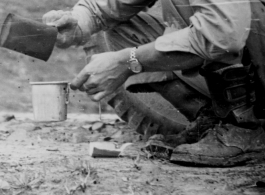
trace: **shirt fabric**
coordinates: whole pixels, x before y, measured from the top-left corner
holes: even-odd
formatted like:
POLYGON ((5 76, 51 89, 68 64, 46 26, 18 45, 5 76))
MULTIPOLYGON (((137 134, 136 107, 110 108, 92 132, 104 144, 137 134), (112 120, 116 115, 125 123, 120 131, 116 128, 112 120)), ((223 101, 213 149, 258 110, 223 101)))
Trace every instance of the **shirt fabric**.
MULTIPOLYGON (((218 61, 233 64, 240 63, 242 48, 246 45, 249 51, 252 62, 256 69, 257 78, 255 86, 257 95, 257 104, 261 111, 260 116, 264 118, 265 114, 265 16, 265 0, 161 0, 164 23, 167 27, 163 35, 156 39, 156 49, 160 51, 181 51, 193 53, 205 59, 205 63, 213 61, 218 61)), ((77 18, 83 33, 83 43, 87 42, 92 34, 102 30, 107 30, 113 28, 123 22, 127 21, 149 5, 154 0, 80 0, 73 9, 73 15, 77 18)), ((205 95, 209 95, 205 82, 203 78, 184 78, 180 71, 174 71, 176 75, 193 87, 205 95)), ((148 82, 145 76, 140 83, 148 82)), ((154 81, 149 78, 150 82, 154 81)), ((155 78, 159 77, 151 75, 155 78)), ((141 74, 135 75, 140 76, 141 74)))
MULTIPOLYGON (((163 18, 167 27, 165 33, 157 39, 155 45, 156 49, 163 52, 172 51, 178 51, 189 52, 197 55, 208 61, 218 61, 228 63, 238 63, 240 59, 240 52, 245 45, 249 34, 251 23, 251 8, 249 0, 162 0, 163 18), (186 19, 178 15, 179 11, 187 15, 186 19)), ((79 24, 83 32, 83 42, 86 42, 92 34, 101 30, 105 30, 113 28, 123 22, 128 20, 153 2, 152 0, 80 0, 73 9, 73 14, 78 18, 79 24)))

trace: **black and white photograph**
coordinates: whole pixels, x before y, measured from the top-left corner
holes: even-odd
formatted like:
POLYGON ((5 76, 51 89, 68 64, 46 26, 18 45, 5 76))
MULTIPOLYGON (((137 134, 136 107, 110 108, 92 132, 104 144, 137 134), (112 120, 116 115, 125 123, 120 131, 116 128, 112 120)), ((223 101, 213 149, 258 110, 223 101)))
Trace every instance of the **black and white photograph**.
POLYGON ((265 193, 265 0, 41 0, 0 0, 0 195, 261 195, 265 193))

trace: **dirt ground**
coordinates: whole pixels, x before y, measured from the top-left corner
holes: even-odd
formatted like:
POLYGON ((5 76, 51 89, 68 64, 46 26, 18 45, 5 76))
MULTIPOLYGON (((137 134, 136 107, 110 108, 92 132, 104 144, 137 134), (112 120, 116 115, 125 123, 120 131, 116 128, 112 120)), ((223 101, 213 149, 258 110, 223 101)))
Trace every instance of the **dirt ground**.
MULTIPOLYGON (((1 79, 0 86, 0 110, 7 110, 15 112, 0 112, 0 195, 145 195, 245 195, 265 194, 265 188, 256 186, 256 182, 265 180, 265 163, 254 163, 239 167, 225 168, 186 167, 155 159, 148 158, 148 154, 142 152, 141 148, 145 145, 141 136, 132 131, 126 124, 118 120, 117 115, 111 114, 102 116, 104 123, 100 122, 98 114, 68 114, 68 120, 56 123, 37 123, 33 120, 31 104, 31 92, 29 81, 40 81, 71 80, 85 66, 85 57, 82 48, 70 48, 66 51, 55 48, 49 61, 45 63, 6 49, 0 48, 1 68, 0 75, 1 79), (115 158, 93 158, 89 156, 89 142, 100 141, 105 141, 120 143, 134 143, 125 149, 123 157, 115 158)), ((0 0, 0 23, 2 23, 8 13, 14 13, 29 18, 41 20, 42 15, 48 11, 58 9, 69 10, 78 0, 30 0, 26 1, 16 0, 0 0)), ((84 112, 88 113, 97 112, 97 104, 88 101, 87 96, 82 94, 73 94, 77 97, 71 99, 75 102, 70 102, 69 107, 72 112, 84 112)), ((160 14, 157 10, 153 9, 152 14, 160 14)), ((107 106, 102 111, 109 111, 107 106)), ((257 186, 263 186, 262 182, 257 186)))
POLYGON ((54 123, 35 123, 31 113, 0 113, 0 152, 1 158, 0 165, 0 195, 66 195, 70 194, 77 195, 117 195, 121 194, 136 195, 140 194, 155 195, 165 194, 184 195, 233 195, 238 194, 242 195, 265 194, 265 188, 255 186, 257 181, 265 181, 265 163, 255 163, 240 167, 228 168, 220 168, 190 167, 181 166, 157 159, 150 159, 139 151, 143 144, 141 136, 132 131, 114 115, 103 115, 103 123, 98 121, 99 115, 69 114, 67 121, 54 123), (125 149, 123 157, 115 158, 93 158, 88 155, 89 142, 106 140, 119 143, 126 143, 133 142, 133 144, 125 149))

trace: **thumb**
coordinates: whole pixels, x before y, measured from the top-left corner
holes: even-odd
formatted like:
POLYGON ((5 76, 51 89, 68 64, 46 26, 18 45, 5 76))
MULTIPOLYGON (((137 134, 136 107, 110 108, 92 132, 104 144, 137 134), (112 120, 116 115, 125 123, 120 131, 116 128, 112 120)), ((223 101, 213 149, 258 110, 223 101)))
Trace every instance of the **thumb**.
POLYGON ((75 23, 78 23, 73 19, 72 19, 70 15, 66 14, 67 15, 64 15, 60 18, 57 20, 50 22, 47 23, 47 25, 52 25, 58 28, 64 28, 68 26, 74 26, 75 23))
POLYGON ((56 23, 54 22, 48 22, 50 23, 46 23, 46 25, 50 26, 57 27, 56 23))
POLYGON ((98 102, 99 101, 108 95, 109 95, 109 92, 105 91, 102 91, 92 96, 91 100, 94 101, 98 102))
POLYGON ((73 80, 70 85, 70 87, 73 91, 74 90, 81 88, 84 83, 88 80, 89 76, 89 75, 84 72, 86 71, 81 71, 73 80))
POLYGON ((42 20, 43 23, 46 24, 51 23, 59 19, 64 15, 64 11, 60 10, 53 10, 51 11, 50 11, 43 15, 42 20))

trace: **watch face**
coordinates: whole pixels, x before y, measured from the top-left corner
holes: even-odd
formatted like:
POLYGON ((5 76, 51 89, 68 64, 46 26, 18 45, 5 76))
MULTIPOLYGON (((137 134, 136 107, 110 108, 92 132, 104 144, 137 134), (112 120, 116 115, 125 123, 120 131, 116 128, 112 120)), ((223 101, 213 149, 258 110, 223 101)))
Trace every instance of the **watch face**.
POLYGON ((140 62, 134 61, 132 61, 130 65, 130 68, 132 72, 136 73, 140 73, 142 70, 142 66, 138 63, 140 62))

